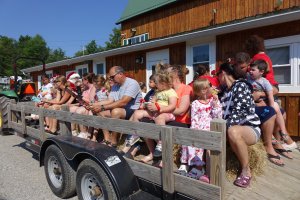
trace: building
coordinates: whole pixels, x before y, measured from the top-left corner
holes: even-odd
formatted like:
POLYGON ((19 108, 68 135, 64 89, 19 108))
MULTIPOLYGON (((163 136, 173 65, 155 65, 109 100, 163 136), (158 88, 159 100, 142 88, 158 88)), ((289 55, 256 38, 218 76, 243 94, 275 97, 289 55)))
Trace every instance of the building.
MULTIPOLYGON (((247 0, 158 0, 154 1, 140 0, 129 0, 128 4, 117 24, 121 24, 122 40, 122 47, 112 50, 47 64, 46 71, 50 74, 67 74, 74 70, 81 74, 87 71, 105 75, 111 66, 118 65, 123 66, 130 76, 140 81, 146 81, 153 72, 153 66, 160 61, 172 64, 179 64, 188 68, 190 72, 186 78, 186 82, 191 82, 193 75, 193 66, 200 64, 208 64, 212 70, 228 57, 233 56, 236 52, 243 51, 243 44, 250 35, 257 34, 264 38, 267 51, 272 59, 276 79, 280 84, 280 96, 283 106, 287 112, 287 126, 292 136, 300 136, 300 125, 298 115, 300 109, 300 0, 267 0, 263 1, 247 0)), ((23 70, 31 75, 34 81, 38 82, 42 66, 37 66, 23 70)))

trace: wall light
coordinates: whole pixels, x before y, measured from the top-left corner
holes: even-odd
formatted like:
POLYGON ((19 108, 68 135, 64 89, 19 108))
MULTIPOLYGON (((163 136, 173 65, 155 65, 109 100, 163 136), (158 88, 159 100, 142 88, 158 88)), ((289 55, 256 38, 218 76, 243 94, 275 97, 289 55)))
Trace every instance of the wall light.
POLYGON ((138 64, 143 64, 144 62, 143 56, 138 56, 135 58, 135 62, 138 64))

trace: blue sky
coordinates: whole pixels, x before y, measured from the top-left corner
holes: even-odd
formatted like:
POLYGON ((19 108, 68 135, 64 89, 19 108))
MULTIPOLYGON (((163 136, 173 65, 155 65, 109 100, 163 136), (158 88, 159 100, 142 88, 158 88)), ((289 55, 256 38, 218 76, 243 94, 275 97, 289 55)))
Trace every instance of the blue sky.
POLYGON ((104 46, 105 41, 107 41, 113 28, 118 26, 115 23, 121 16, 129 0, 0 0, 0 35, 6 36, 17 40, 20 35, 28 35, 32 36, 39 34, 43 37, 51 49, 61 48, 65 51, 67 56, 73 56, 76 51, 82 50, 82 47, 92 40, 96 40, 98 45, 104 46))

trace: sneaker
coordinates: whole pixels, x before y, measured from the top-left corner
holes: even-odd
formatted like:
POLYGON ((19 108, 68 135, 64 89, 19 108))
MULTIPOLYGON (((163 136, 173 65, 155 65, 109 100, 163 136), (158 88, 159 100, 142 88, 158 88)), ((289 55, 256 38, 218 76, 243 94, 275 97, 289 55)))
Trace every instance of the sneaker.
POLYGON ((284 143, 283 145, 282 143, 283 148, 286 150, 293 150, 299 147, 297 145, 294 141, 293 143, 289 144, 284 143))
POLYGON ((77 130, 73 130, 72 133, 73 136, 78 136, 78 134, 79 134, 77 130))
POLYGON ((128 135, 126 138, 125 142, 125 146, 127 147, 131 147, 132 146, 140 140, 140 137, 136 135, 128 135))
POLYGON ((162 155, 162 146, 161 142, 158 142, 155 148, 155 150, 153 154, 154 157, 161 157, 162 155))
POLYGON ((178 174, 186 176, 188 172, 188 168, 187 164, 183 164, 181 165, 180 166, 178 170, 177 169, 178 174))
POLYGON ((91 133, 84 132, 80 132, 77 136, 77 137, 85 139, 89 139, 91 135, 89 134, 91 133))

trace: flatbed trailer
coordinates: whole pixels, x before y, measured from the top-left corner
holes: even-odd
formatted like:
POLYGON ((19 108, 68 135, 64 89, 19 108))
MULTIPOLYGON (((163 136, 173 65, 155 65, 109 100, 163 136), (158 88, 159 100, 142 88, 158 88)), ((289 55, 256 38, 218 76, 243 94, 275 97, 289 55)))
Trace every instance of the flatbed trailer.
POLYGON ((8 116, 8 127, 12 129, 16 135, 23 137, 26 141, 27 147, 34 151, 39 153, 40 166, 44 166, 46 177, 50 188, 55 195, 62 198, 67 198, 73 196, 77 193, 79 199, 87 200, 92 199, 141 199, 145 200, 152 199, 224 199, 226 142, 226 126, 224 120, 216 119, 211 122, 211 131, 204 131, 168 126, 159 126, 152 124, 84 115, 69 112, 67 106, 63 106, 61 111, 57 111, 34 107, 32 104, 23 102, 11 102, 7 104, 8 116), (74 123, 118 132, 122 134, 134 134, 144 137, 162 141, 162 158, 163 168, 159 168, 133 160, 122 157, 115 149, 98 143, 72 136, 69 123, 74 123), (210 150, 211 154, 209 161, 210 184, 177 174, 173 162, 173 144, 195 146, 210 150), (58 136, 51 135, 44 131, 44 117, 58 118, 60 130, 58 136), (25 116, 32 113, 39 115, 39 126, 29 126, 25 116))

